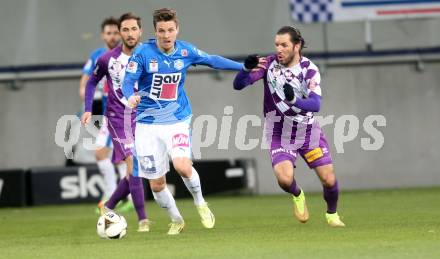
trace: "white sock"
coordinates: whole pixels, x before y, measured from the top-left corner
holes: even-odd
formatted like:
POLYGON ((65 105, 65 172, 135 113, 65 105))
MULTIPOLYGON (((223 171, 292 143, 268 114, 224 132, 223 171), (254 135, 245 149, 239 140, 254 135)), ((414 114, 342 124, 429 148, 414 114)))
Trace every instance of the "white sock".
POLYGON ((116 189, 117 185, 116 184, 116 173, 114 167, 109 158, 106 159, 97 161, 97 163, 100 173, 103 175, 105 183, 105 188, 104 193, 102 198, 106 200, 109 199, 112 194, 116 189))
POLYGON ((182 177, 183 180, 185 185, 192 195, 194 199, 194 204, 198 206, 201 205, 205 204, 205 201, 202 192, 200 180, 199 175, 196 170, 192 167, 192 174, 190 178, 186 178, 182 177))
MULTIPOLYGON (((116 167, 117 167, 120 179, 121 180, 126 177, 127 173, 127 164, 123 161, 116 165, 116 167)), ((131 201, 132 199, 132 197, 130 193, 127 197, 127 199, 131 201)))
POLYGON ((173 222, 183 222, 183 219, 176 205, 174 198, 171 193, 167 187, 165 187, 162 191, 158 192, 153 192, 153 194, 154 198, 159 205, 161 207, 167 210, 167 212, 169 216, 173 222))

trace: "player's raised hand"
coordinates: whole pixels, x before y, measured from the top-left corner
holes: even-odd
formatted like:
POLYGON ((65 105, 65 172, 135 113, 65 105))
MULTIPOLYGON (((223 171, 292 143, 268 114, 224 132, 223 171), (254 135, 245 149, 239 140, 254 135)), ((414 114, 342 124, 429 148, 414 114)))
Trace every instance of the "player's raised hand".
POLYGON ((244 67, 246 71, 249 71, 253 69, 257 68, 257 67, 259 63, 259 59, 257 54, 252 54, 254 55, 250 55, 245 59, 244 63, 244 67))
POLYGON ((87 124, 90 122, 92 115, 92 113, 90 112, 84 112, 81 118, 81 120, 82 124, 86 125, 87 124))
POLYGON ((285 96, 286 100, 290 102, 293 100, 294 100, 295 96, 292 86, 289 84, 287 83, 283 85, 283 89, 285 96))
POLYGON ((309 83, 308 88, 312 91, 314 91, 317 85, 314 79, 311 79, 309 83))
POLYGON ((137 95, 133 95, 129 97, 128 102, 129 107, 133 109, 137 107, 140 102, 141 98, 141 96, 137 95))

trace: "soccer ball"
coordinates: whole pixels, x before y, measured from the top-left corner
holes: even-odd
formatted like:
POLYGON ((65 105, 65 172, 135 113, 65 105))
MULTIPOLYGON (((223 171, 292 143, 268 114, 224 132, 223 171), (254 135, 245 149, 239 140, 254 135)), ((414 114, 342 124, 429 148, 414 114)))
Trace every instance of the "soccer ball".
POLYGON ((97 224, 97 233, 101 238, 110 239, 118 239, 123 238, 126 234, 127 224, 126 220, 123 216, 112 211, 108 211, 110 212, 107 212, 103 215, 99 217, 97 224))

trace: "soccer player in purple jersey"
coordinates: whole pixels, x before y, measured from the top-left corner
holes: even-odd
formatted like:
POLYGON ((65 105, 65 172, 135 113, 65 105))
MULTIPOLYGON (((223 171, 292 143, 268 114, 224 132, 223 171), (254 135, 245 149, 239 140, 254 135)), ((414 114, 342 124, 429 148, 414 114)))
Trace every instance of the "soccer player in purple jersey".
POLYGON ((142 180, 137 173, 137 162, 134 164, 133 160, 135 116, 136 112, 127 106, 127 99, 123 96, 121 88, 124 79, 126 66, 134 48, 138 45, 142 34, 141 23, 141 18, 132 13, 125 13, 120 18, 118 24, 123 44, 107 52, 99 58, 93 74, 87 83, 85 97, 85 112, 82 117, 82 123, 89 123, 91 119, 91 112, 93 95, 97 84, 105 76, 109 86, 106 115, 108 122, 108 129, 112 138, 114 149, 113 151, 112 162, 116 164, 124 163, 127 168, 127 176, 121 179, 116 190, 105 204, 105 209, 113 210, 118 202, 125 198, 131 193, 133 201, 139 220, 138 232, 145 232, 149 231, 149 222, 146 216, 144 206, 144 192, 142 180))
POLYGON ((294 177, 295 162, 299 153, 310 167, 315 170, 323 186, 324 199, 327 204, 326 221, 332 227, 345 227, 337 212, 337 205, 339 190, 334 171, 328 144, 321 128, 313 113, 320 110, 321 97, 320 76, 317 66, 307 58, 301 55, 301 51, 304 46, 304 40, 298 30, 290 26, 285 26, 278 31, 275 37, 276 54, 259 60, 256 55, 249 56, 245 61, 244 69, 237 74, 234 83, 234 89, 239 90, 261 79, 264 81, 264 99, 265 135, 269 145, 272 164, 279 186, 285 191, 292 194, 295 215, 299 221, 303 223, 307 222, 309 215, 305 199, 304 191, 298 186, 294 177), (266 67, 255 71, 250 69, 254 69, 261 65, 266 67))
MULTIPOLYGON (((120 36, 118 28, 118 20, 112 17, 107 17, 101 24, 101 38, 104 42, 105 46, 92 51, 89 58, 83 68, 83 74, 80 81, 79 93, 82 101, 84 101, 85 91, 87 82, 92 75, 96 64, 99 57, 107 51, 112 49, 118 45, 120 41, 120 36)), ((111 194, 116 188, 116 173, 114 167, 109 158, 109 155, 111 151, 111 142, 105 120, 103 120, 103 124, 96 139, 97 148, 95 151, 95 156, 99 170, 104 178, 105 184, 105 188, 101 202, 98 205, 103 203, 103 201, 109 198, 111 194)), ((100 82, 97 93, 95 94, 92 109, 93 114, 100 115, 105 114, 106 99, 105 86, 105 79, 100 82)))

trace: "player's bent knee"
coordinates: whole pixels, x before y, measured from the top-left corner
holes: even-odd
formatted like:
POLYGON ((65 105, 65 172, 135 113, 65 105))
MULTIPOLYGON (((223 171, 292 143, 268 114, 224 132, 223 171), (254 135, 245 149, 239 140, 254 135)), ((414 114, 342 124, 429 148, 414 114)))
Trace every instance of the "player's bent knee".
POLYGON ((173 160, 173 165, 175 169, 182 177, 186 177, 187 178, 191 177, 192 171, 192 161, 187 158, 176 158, 174 159, 173 160))
POLYGON ((321 181, 323 185, 327 187, 331 187, 335 184, 336 180, 335 173, 334 175, 333 170, 327 172, 321 176, 321 181))
POLYGON ((159 192, 163 190, 166 186, 166 182, 165 177, 161 177, 161 178, 149 180, 150 187, 153 192, 159 192))

